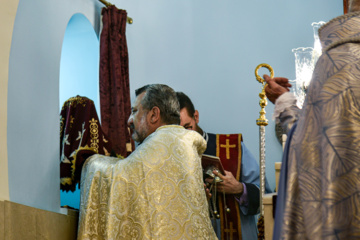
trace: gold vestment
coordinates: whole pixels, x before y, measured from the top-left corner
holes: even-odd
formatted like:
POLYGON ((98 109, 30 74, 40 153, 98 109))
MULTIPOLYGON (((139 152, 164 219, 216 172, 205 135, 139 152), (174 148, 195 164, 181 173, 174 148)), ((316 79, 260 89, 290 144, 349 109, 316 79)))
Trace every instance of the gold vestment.
POLYGON ((206 147, 206 143, 202 136, 194 131, 185 130, 183 127, 175 125, 167 125, 159 128, 145 139, 130 156, 122 160, 101 155, 95 155, 89 158, 84 165, 81 178, 81 197, 78 239, 172 239, 217 239, 211 224, 208 211, 208 205, 203 184, 200 157, 206 147))

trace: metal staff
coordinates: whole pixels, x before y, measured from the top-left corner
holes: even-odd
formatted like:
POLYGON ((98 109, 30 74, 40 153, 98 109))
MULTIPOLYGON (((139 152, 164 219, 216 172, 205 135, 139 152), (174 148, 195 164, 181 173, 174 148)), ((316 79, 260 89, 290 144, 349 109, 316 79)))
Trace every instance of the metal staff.
POLYGON ((265 80, 258 75, 258 70, 262 67, 266 68, 270 71, 270 75, 272 79, 274 76, 274 72, 271 66, 267 64, 263 63, 257 66, 255 70, 255 74, 257 81, 261 83, 262 85, 262 90, 260 94, 259 95, 260 99, 259 104, 261 108, 260 115, 260 116, 256 121, 256 122, 259 127, 259 135, 260 139, 259 143, 260 163, 260 216, 264 216, 263 200, 265 192, 265 128, 268 124, 268 120, 266 118, 265 113, 266 115, 265 106, 267 105, 267 101, 265 91, 266 84, 265 80))

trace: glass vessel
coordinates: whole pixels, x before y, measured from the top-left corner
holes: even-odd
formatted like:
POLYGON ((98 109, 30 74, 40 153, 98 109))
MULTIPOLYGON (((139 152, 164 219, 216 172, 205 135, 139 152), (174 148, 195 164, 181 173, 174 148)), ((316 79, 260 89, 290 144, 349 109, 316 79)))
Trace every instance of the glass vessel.
POLYGON ((314 67, 313 48, 311 47, 300 47, 298 48, 292 49, 293 54, 294 52, 295 58, 296 80, 296 82, 294 92, 297 98, 297 104, 301 109, 305 98, 307 88, 311 80, 314 67))
POLYGON ((313 28, 314 38, 314 42, 313 59, 314 65, 315 65, 318 59, 322 53, 322 49, 321 44, 319 37, 318 31, 320 27, 326 23, 327 22, 321 21, 319 22, 314 22, 311 24, 313 28))

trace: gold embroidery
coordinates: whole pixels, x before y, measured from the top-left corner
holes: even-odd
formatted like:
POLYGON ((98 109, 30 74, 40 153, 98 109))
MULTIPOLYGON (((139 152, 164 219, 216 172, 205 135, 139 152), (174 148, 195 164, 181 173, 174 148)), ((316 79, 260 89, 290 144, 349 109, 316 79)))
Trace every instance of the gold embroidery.
POLYGON ((232 240, 233 240, 233 234, 237 232, 238 231, 234 228, 233 227, 233 222, 230 222, 230 227, 229 229, 225 229, 224 232, 229 233, 229 239, 232 240))
POLYGON ((221 144, 220 147, 226 148, 226 159, 230 159, 230 148, 236 148, 236 145, 234 144, 230 145, 229 142, 231 140, 227 139, 226 140, 226 144, 221 144))
POLYGON ((64 121, 66 119, 61 116, 60 117, 60 135, 61 137, 61 133, 63 132, 64 125, 64 121))
POLYGON ((73 160, 71 162, 72 179, 75 179, 76 161, 77 161, 77 153, 81 150, 90 150, 95 152, 96 154, 97 152, 94 148, 90 147, 87 145, 83 146, 85 147, 80 147, 76 150, 75 151, 72 155, 73 156, 73 160))
POLYGON ((94 149, 95 149, 96 153, 98 153, 98 147, 99 149, 98 142, 99 144, 99 139, 97 120, 96 121, 93 117, 92 120, 88 121, 90 122, 90 127, 89 125, 90 130, 91 142, 90 147, 94 149))
POLYGON ((83 167, 81 179, 81 200, 78 239, 156 239, 160 240, 175 239, 197 239, 212 240, 217 239, 211 224, 208 211, 208 206, 202 180, 202 172, 199 153, 191 147, 195 145, 197 149, 205 149, 206 141, 194 131, 188 131, 178 126, 168 125, 157 129, 155 133, 145 140, 137 150, 124 160, 98 155, 94 155, 87 160, 83 167), (178 148, 182 148, 181 152, 178 148))
POLYGON ((70 115, 70 130, 72 127, 73 122, 74 123, 75 118, 74 117, 70 115))
POLYGON ((84 106, 85 108, 86 103, 89 99, 85 97, 77 96, 75 97, 70 98, 66 101, 65 101, 62 107, 61 111, 68 107, 69 106, 77 106, 75 105, 80 104, 84 106))
POLYGON ((67 177, 66 178, 62 178, 60 179, 61 183, 60 181, 61 185, 67 185, 65 184, 71 185, 72 183, 72 179, 67 177))

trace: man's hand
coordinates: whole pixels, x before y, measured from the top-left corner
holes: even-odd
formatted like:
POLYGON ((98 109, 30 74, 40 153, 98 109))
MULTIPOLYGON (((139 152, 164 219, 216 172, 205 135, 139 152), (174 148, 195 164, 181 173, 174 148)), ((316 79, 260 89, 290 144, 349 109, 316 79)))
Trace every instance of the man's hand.
MULTIPOLYGON (((215 170, 212 172, 221 179, 224 180, 221 182, 216 184, 218 193, 219 192, 223 192, 227 194, 240 194, 240 196, 243 192, 243 187, 242 183, 236 180, 236 179, 231 172, 225 170, 225 175, 223 175, 219 172, 215 170)), ((212 183, 213 181, 213 179, 211 179, 207 178, 206 180, 207 182, 212 183)))
POLYGON ((265 92, 268 99, 269 99, 274 105, 277 98, 284 93, 289 91, 291 86, 288 79, 287 78, 279 77, 272 78, 266 74, 263 76, 265 81, 267 82, 267 86, 265 88, 265 92))
POLYGON ((207 199, 209 200, 211 198, 212 194, 210 192, 209 187, 208 189, 206 185, 204 182, 204 187, 207 199))

